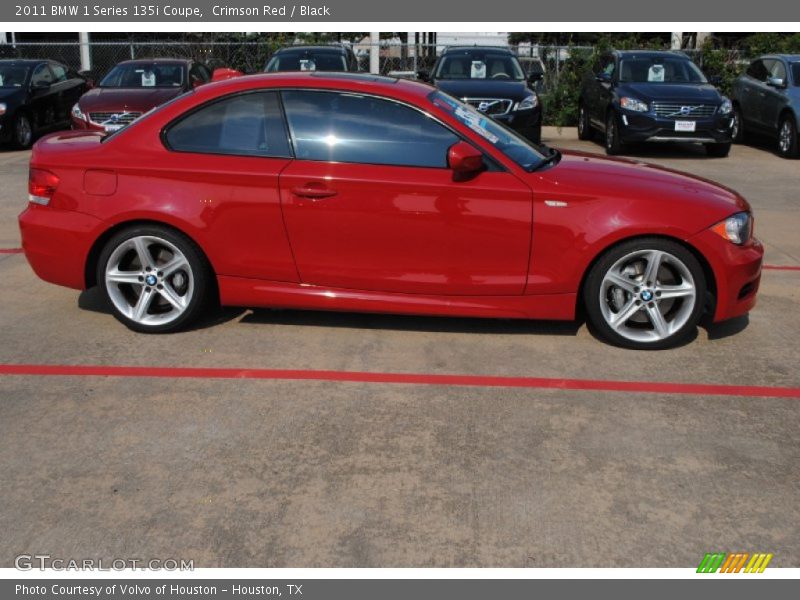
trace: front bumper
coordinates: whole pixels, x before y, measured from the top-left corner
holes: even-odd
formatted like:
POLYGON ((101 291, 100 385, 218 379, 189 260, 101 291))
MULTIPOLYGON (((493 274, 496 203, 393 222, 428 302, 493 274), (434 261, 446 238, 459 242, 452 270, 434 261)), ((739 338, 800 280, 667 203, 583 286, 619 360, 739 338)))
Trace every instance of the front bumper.
POLYGON ((755 306, 757 293, 759 288, 764 250, 762 245, 755 237, 741 247, 723 239, 711 230, 705 230, 687 240, 708 260, 714 275, 716 292, 713 321, 717 322, 743 315, 755 306))
POLYGON ((536 108, 510 112, 502 115, 491 115, 495 120, 506 125, 532 141, 539 143, 541 139, 541 132, 542 118, 541 103, 536 108))
POLYGON ((732 142, 731 129, 733 122, 733 115, 717 115, 707 118, 700 119, 688 118, 684 120, 695 123, 695 131, 676 131, 676 121, 682 120, 656 116, 651 113, 645 113, 626 110, 620 110, 620 119, 619 128, 621 142, 689 142, 712 143, 728 143, 732 142))
POLYGON ((56 284, 76 289, 86 289, 85 267, 88 255, 93 242, 103 227, 103 221, 83 213, 30 204, 19 216, 19 223, 24 253, 33 270, 41 279, 56 284))

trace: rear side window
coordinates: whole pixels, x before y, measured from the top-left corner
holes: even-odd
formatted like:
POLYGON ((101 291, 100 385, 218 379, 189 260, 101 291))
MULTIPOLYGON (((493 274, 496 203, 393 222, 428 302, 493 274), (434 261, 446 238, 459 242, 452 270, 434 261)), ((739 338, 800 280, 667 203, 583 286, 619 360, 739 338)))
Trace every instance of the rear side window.
POLYGON ((286 91, 283 95, 286 114, 295 147, 295 154, 297 159, 338 162, 437 168, 447 168, 447 150, 460 139, 449 130, 421 112, 395 102, 374 97, 340 92, 286 91))
POLYGON ((183 152, 268 157, 290 157, 291 154, 276 92, 258 92, 232 96, 205 106, 183 118, 168 129, 165 138, 170 149, 183 152))

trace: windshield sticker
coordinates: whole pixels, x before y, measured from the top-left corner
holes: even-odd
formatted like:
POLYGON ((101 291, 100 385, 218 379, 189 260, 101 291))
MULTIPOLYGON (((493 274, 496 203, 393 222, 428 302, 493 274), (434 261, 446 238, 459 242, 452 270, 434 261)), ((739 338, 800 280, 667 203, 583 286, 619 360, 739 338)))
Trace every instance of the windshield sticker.
POLYGON ((487 120, 479 115, 459 106, 460 107, 456 107, 455 114, 463 123, 473 131, 477 133, 493 144, 495 144, 499 141, 499 137, 495 135, 486 129, 487 120))
POLYGON ((316 67, 314 61, 309 59, 301 59, 299 62, 301 71, 315 71, 316 67))
POLYGON ((658 65, 654 64, 649 68, 648 77, 648 82, 664 82, 665 76, 665 70, 663 65, 658 65))
POLYGON ((471 61, 471 78, 476 79, 486 79, 486 66, 484 62, 480 61, 471 61))
POLYGON ((137 71, 141 73, 141 87, 154 87, 156 84, 156 77, 154 72, 150 70, 144 70, 140 71, 137 71))

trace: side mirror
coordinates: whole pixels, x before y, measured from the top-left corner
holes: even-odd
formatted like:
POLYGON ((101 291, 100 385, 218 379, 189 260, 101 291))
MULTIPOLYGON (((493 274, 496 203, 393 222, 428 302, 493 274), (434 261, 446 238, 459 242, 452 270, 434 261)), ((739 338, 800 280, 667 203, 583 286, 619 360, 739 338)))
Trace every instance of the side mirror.
POLYGON ((418 70, 416 74, 417 79, 424 82, 429 82, 430 80, 430 75, 429 71, 425 70, 418 70))
POLYGON ((94 73, 91 71, 85 70, 78 73, 81 77, 83 77, 86 82, 88 88, 91 89, 96 86, 96 79, 94 73))
POLYGON ((600 71, 596 76, 596 80, 599 82, 604 83, 611 83, 611 78, 612 80, 611 74, 608 73, 604 71, 600 71))
POLYGON ((234 69, 228 68, 218 68, 213 71, 211 81, 218 81, 225 80, 245 75, 243 72, 234 69))
POLYGON ((777 88, 782 88, 786 87, 785 81, 783 78, 773 77, 767 77, 767 85, 777 88))
POLYGON ((462 141, 456 143, 448 149, 447 159, 449 168, 454 171, 454 177, 458 180, 463 180, 475 175, 484 169, 485 165, 482 153, 467 142, 462 141))

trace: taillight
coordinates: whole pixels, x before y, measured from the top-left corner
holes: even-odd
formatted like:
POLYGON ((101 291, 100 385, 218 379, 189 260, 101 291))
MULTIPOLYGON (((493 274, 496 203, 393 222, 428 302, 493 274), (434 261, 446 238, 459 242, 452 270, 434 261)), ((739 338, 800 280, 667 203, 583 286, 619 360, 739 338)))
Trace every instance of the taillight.
POLYGON ((44 205, 48 205, 59 183, 59 179, 56 175, 49 171, 41 169, 31 168, 29 171, 29 202, 44 205))

